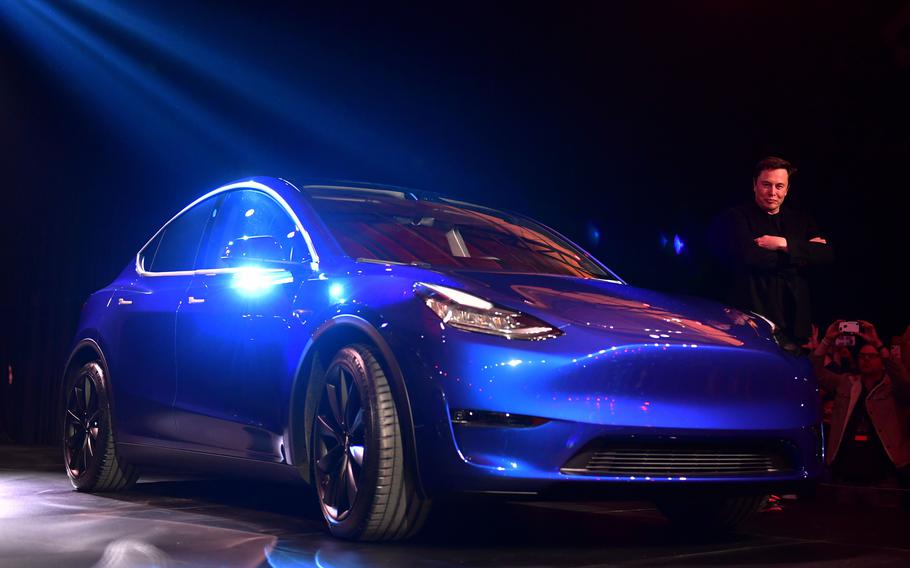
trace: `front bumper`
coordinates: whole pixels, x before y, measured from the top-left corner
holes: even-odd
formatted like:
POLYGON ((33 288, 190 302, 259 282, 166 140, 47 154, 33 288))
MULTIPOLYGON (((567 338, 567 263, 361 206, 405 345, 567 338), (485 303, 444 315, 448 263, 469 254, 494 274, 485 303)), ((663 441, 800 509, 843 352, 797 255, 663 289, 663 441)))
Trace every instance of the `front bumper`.
POLYGON ((556 340, 536 342, 512 341, 442 328, 439 333, 423 333, 407 342, 400 358, 411 395, 421 479, 428 493, 473 492, 536 494, 588 488, 597 493, 647 491, 700 486, 752 491, 808 482, 821 477, 822 465, 817 387, 805 362, 771 350, 666 343, 620 344, 601 334, 578 330, 556 340), (632 442, 642 445, 717 446, 728 447, 775 447, 787 455, 787 467, 732 475, 680 475, 678 471, 658 475, 569 473, 566 466, 590 445, 627 445, 632 442), (541 419, 542 424, 529 427, 468 426, 451 422, 455 409, 518 414, 541 419))
POLYGON ((449 486, 460 491, 537 493, 575 486, 579 488, 610 485, 627 492, 660 487, 695 487, 709 485, 736 487, 768 486, 816 480, 822 475, 821 442, 817 427, 807 427, 794 430, 758 431, 659 429, 616 427, 554 421, 535 428, 494 428, 453 426, 452 432, 458 460, 449 460, 447 471, 449 486), (693 448, 705 449, 706 455, 721 455, 722 466, 707 467, 690 458, 665 460, 656 467, 653 461, 624 462, 613 472, 591 457, 599 454, 594 449, 633 448, 666 457, 666 448, 676 448, 691 456, 693 448), (749 467, 738 470, 731 463, 730 453, 721 450, 764 451, 782 458, 766 469, 749 467), (601 467, 586 467, 593 463, 601 467))

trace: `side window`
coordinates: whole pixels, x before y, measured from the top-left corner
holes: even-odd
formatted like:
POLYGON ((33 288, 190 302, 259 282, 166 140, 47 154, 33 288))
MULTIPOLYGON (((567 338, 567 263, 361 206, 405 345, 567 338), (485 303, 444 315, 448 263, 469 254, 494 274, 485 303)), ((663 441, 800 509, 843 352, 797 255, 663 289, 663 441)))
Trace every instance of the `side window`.
POLYGON ((198 204, 169 223, 159 235, 142 252, 140 257, 143 269, 152 272, 165 272, 193 270, 196 256, 207 223, 211 217, 216 199, 211 198, 198 204))
POLYGON ((244 239, 274 240, 276 247, 280 249, 277 260, 301 262, 308 258, 308 251, 304 240, 293 220, 284 208, 270 196, 263 192, 255 190, 236 190, 227 194, 216 214, 214 224, 208 238, 201 251, 196 264, 198 268, 213 269, 230 267, 225 260, 228 250, 238 241, 244 239))

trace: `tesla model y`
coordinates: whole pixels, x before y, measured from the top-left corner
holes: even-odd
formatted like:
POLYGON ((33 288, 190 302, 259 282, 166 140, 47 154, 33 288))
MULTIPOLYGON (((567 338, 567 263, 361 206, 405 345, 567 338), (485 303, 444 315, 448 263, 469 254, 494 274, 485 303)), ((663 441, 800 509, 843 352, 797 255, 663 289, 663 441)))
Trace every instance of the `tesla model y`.
POLYGON ((807 363, 777 347, 774 325, 762 317, 709 301, 655 292, 629 285, 577 245, 531 218, 425 192, 371 184, 292 184, 282 179, 259 177, 224 185, 196 199, 163 225, 112 282, 90 296, 85 305, 63 381, 65 468, 76 490, 111 491, 127 488, 145 471, 176 469, 308 482, 314 487, 330 532, 347 539, 380 540, 407 538, 420 528, 434 500, 468 493, 558 499, 651 498, 671 520, 707 527, 731 527, 758 508, 769 491, 814 481, 823 467, 817 389, 807 363))

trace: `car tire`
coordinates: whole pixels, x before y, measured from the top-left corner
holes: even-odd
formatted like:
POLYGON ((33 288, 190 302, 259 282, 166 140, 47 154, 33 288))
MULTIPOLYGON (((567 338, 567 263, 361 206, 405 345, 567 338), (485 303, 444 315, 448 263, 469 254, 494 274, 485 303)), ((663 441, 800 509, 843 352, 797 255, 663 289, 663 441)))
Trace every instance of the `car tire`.
POLYGON ((418 494, 413 472, 409 471, 405 460, 402 427, 389 383, 378 356, 370 346, 363 344, 351 344, 339 350, 327 367, 313 426, 313 477, 322 512, 333 535, 344 539, 370 541, 405 539, 415 534, 425 521, 431 503, 418 494))
POLYGON ((699 499, 687 498, 663 500, 657 503, 658 508, 668 519, 675 526, 689 532, 697 532, 720 533, 733 531, 738 526, 760 510, 767 500, 767 495, 732 497, 708 497, 699 499))
POLYGON ((64 461, 68 476, 75 490, 90 492, 106 492, 119 491, 131 487, 138 478, 137 470, 123 461, 117 454, 112 424, 110 404, 107 394, 105 370, 100 361, 96 360, 68 372, 64 388, 64 426, 63 439, 64 461))

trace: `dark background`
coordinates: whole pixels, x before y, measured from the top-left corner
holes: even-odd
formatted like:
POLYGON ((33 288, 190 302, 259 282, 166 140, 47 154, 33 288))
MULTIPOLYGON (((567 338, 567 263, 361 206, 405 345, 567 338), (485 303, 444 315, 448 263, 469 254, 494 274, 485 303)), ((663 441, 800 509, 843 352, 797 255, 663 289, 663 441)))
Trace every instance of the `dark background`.
POLYGON ((706 268, 706 225, 722 208, 751 198, 751 167, 766 154, 784 155, 799 167, 787 203, 811 211, 838 252, 837 266, 817 275, 813 286, 815 322, 841 317, 873 320, 886 341, 910 323, 906 296, 906 170, 910 160, 910 14, 907 2, 654 2, 417 4, 165 2, 57 2, 31 1, 0 3, 0 86, 2 179, 0 435, 25 443, 56 442, 54 407, 57 385, 84 297, 111 280, 159 225, 191 199, 225 182, 249 175, 367 180, 429 189, 532 215, 581 243, 632 284, 709 296, 719 293, 706 268), (671 249, 674 234, 686 244, 679 255, 671 249))

